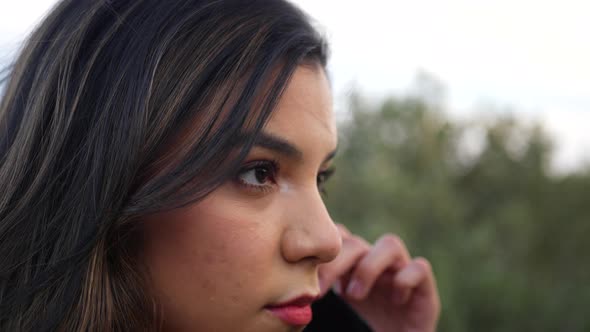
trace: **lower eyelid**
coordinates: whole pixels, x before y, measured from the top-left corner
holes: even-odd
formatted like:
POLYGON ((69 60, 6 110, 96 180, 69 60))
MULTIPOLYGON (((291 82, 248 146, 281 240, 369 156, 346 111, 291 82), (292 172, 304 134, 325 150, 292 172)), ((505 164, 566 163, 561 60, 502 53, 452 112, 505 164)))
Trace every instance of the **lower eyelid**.
POLYGON ((236 178, 237 185, 243 190, 249 191, 255 193, 264 193, 271 192, 276 184, 264 185, 255 185, 249 184, 243 181, 238 178, 237 180, 236 178))

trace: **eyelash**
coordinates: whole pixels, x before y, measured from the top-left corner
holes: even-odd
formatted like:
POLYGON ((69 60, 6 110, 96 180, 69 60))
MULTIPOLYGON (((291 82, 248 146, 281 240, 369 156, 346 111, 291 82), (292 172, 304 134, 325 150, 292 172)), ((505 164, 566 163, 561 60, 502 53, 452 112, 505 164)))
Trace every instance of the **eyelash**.
POLYGON ((332 167, 320 172, 317 177, 317 182, 318 188, 322 194, 327 195, 327 192, 324 186, 334 173, 335 171, 335 167, 332 167))
POLYGON ((271 185, 253 185, 245 182, 241 177, 248 172, 259 169, 264 169, 268 172, 268 176, 273 183, 276 183, 276 176, 279 170, 279 163, 275 160, 258 160, 247 164, 240 169, 235 179, 237 184, 248 190, 258 193, 263 193, 271 191, 273 189, 271 185))
MULTIPOLYGON (((274 160, 258 160, 247 164, 241 168, 235 178, 235 182, 239 185, 248 190, 250 190, 256 193, 264 193, 272 191, 273 189, 272 185, 255 185, 245 182, 241 177, 248 172, 264 169, 268 177, 268 180, 276 184, 276 177, 280 169, 278 161, 274 160)), ((322 194, 327 195, 327 193, 324 186, 328 179, 332 176, 335 171, 334 167, 329 168, 329 169, 319 172, 317 179, 317 185, 319 190, 322 194)))

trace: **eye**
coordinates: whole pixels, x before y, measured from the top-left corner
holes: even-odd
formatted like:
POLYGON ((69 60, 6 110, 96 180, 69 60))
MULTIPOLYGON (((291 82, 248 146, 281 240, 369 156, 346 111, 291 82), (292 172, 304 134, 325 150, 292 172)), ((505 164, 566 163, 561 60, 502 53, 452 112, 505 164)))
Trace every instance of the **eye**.
POLYGON ((324 171, 322 171, 318 174, 317 179, 317 184, 318 188, 323 194, 327 194, 326 190, 325 190, 324 186, 328 179, 334 174, 335 170, 334 168, 331 168, 324 171))
POLYGON ((276 162, 272 161, 256 161, 242 168, 239 172, 236 179, 239 184, 254 190, 263 190, 267 189, 276 183, 276 176, 278 168, 276 162))

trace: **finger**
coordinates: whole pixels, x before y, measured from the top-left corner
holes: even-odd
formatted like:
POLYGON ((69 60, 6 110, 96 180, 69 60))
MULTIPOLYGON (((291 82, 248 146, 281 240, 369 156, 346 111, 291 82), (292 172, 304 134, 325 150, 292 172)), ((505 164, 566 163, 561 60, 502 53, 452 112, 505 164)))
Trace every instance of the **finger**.
POLYGON ((381 237, 364 257, 359 262, 355 268, 352 275, 346 291, 346 295, 351 298, 356 300, 360 300, 364 299, 373 287, 377 279, 387 271, 396 270, 405 265, 410 261, 410 256, 403 242, 398 236, 392 234, 388 234, 381 237))
POLYGON ((320 290, 322 297, 335 281, 343 277, 353 269, 353 268, 362 257, 366 255, 370 248, 370 246, 364 239, 353 235, 348 238, 344 238, 342 244, 342 248, 336 259, 328 263, 320 264, 319 269, 320 290))
MULTIPOLYGON (((436 286, 434 277, 430 263, 425 258, 419 257, 413 260, 405 267, 397 273, 394 279, 395 286, 399 289, 411 290, 413 296, 417 297, 430 298, 436 301, 437 293, 436 286)), ((409 296, 395 299, 398 304, 405 304, 408 300, 409 296)))
POLYGON ((336 224, 337 228, 338 228, 343 239, 351 236, 351 232, 342 224, 338 224, 340 223, 336 224))

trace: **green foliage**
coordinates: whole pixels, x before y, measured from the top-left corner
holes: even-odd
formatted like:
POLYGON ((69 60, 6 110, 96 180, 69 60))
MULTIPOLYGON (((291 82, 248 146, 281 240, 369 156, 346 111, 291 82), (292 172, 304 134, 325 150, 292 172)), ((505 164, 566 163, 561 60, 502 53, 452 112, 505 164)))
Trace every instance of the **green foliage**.
POLYGON ((555 175, 547 171, 553 145, 540 126, 528 126, 509 116, 498 116, 481 123, 461 124, 452 121, 434 104, 423 97, 390 98, 378 106, 369 106, 357 95, 350 99, 351 117, 341 125, 339 154, 336 161, 337 172, 328 187, 327 204, 334 219, 372 241, 385 232, 395 232, 404 239, 413 255, 429 257, 437 277, 443 308, 439 331, 590 331, 590 262, 590 243, 585 239, 590 233, 590 210, 585 203, 590 196, 590 171, 585 170, 565 175, 555 175), (466 159, 462 145, 475 127, 483 129, 481 152, 466 159))

